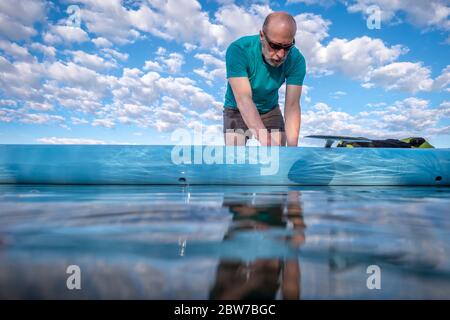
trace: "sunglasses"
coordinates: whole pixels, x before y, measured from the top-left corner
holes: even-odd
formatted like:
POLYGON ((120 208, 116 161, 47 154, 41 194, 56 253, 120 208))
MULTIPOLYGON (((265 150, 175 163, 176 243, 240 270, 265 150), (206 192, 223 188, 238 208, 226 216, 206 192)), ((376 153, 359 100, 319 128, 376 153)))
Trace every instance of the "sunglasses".
POLYGON ((284 49, 285 51, 289 51, 295 44, 295 38, 294 38, 292 43, 288 45, 282 45, 271 42, 267 37, 263 31, 263 33, 264 37, 269 46, 274 50, 279 51, 279 50, 284 49))

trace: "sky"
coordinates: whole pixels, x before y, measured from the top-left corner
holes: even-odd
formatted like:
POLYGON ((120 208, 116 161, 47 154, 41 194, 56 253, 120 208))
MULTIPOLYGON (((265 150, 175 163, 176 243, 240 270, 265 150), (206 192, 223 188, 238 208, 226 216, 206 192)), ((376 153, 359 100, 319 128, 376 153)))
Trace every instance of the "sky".
MULTIPOLYGON (((201 135, 201 144, 223 144, 222 129, 222 111, 226 85, 225 54, 227 46, 239 37, 257 34, 266 16, 273 11, 288 11, 297 20, 296 46, 306 58, 307 69, 301 101, 302 119, 299 146, 309 146, 317 143, 303 136, 314 134, 362 136, 370 138, 403 138, 413 136, 426 137, 435 147, 450 147, 450 2, 446 0, 283 0, 279 1, 187 0, 110 0, 49 1, 39 0, 0 0, 0 144, 174 144, 174 131, 181 129, 201 135)), ((283 110, 285 89, 283 85, 280 89, 280 105, 283 110)))

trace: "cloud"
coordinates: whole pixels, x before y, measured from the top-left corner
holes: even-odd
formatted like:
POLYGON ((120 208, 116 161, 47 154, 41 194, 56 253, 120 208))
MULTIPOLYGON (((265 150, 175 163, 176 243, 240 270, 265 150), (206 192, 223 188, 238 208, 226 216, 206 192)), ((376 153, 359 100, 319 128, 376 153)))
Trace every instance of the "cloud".
POLYGON ((163 67, 160 63, 155 61, 148 60, 144 62, 146 63, 145 64, 143 68, 145 70, 150 70, 162 72, 164 68, 163 67))
POLYGON ((93 126, 100 126, 108 128, 114 128, 115 126, 115 124, 113 120, 109 119, 95 119, 92 123, 93 126))
POLYGON ((376 5, 382 10, 382 20, 389 21, 393 20, 394 17, 398 19, 401 13, 405 14, 405 17, 408 22, 417 27, 422 27, 437 28, 443 30, 450 30, 450 20, 449 22, 450 9, 448 1, 444 0, 430 0, 426 1, 420 0, 399 0, 395 1, 375 0, 357 0, 356 3, 350 4, 348 7, 348 11, 352 13, 356 12, 360 12, 367 16, 366 10, 369 6, 376 5))
POLYGON ((117 64, 113 61, 106 61, 101 57, 97 55, 93 54, 90 54, 83 51, 78 50, 76 51, 67 51, 67 53, 72 55, 73 57, 73 61, 78 64, 86 67, 92 69, 97 70, 108 69, 117 67, 117 64))
POLYGON ((8 106, 12 107, 17 105, 17 102, 15 100, 7 99, 0 99, 0 106, 8 106))
POLYGON ((374 104, 374 109, 353 114, 341 111, 336 111, 331 107, 324 103, 318 103, 302 113, 302 135, 319 134, 325 134, 359 136, 364 136, 370 138, 403 138, 416 135, 419 136, 430 137, 447 132, 441 124, 443 120, 448 120, 450 116, 449 102, 444 102, 437 107, 431 107, 429 101, 416 98, 409 98, 397 101, 392 104, 388 105, 384 103, 378 104, 374 104))
POLYGON ((167 66, 170 73, 176 73, 180 71, 181 67, 184 63, 184 56, 178 53, 170 53, 168 57, 164 58, 160 58, 159 60, 164 62, 167 66))
POLYGON ((348 95, 346 94, 348 93, 341 91, 338 91, 334 92, 330 94, 332 98, 333 97, 335 99, 339 99, 340 97, 348 95))
MULTIPOLYGON (((121 45, 134 41, 147 33, 165 40, 172 40, 185 44, 188 50, 199 46, 203 48, 219 47, 223 49, 233 40, 249 33, 256 33, 260 28, 265 17, 271 10, 269 6, 254 4, 247 9, 229 3, 221 6, 214 16, 214 20, 210 19, 208 13, 202 10, 200 3, 195 0, 157 0, 137 2, 135 6, 125 6, 118 0, 111 1, 91 0, 70 1, 82 5, 80 12, 83 24, 89 32, 109 41, 121 45)), ((96 44, 101 45, 98 40, 96 44)))
POLYGON ((72 124, 76 125, 87 124, 90 122, 85 119, 83 119, 75 117, 71 117, 71 120, 72 124))
POLYGON ((43 45, 43 44, 35 42, 30 45, 30 48, 34 50, 38 51, 42 53, 46 56, 51 57, 55 57, 56 55, 56 51, 55 47, 43 45))
POLYGON ((26 48, 18 45, 17 44, 12 42, 6 41, 0 39, 0 50, 4 51, 6 54, 12 57, 16 60, 32 60, 32 57, 26 48))
POLYGON ((328 33, 329 21, 324 20, 319 16, 311 14, 302 14, 295 17, 299 30, 296 36, 296 41, 302 52, 306 57, 308 73, 314 76, 329 75, 338 72, 352 79, 362 81, 363 88, 381 87, 387 90, 394 90, 402 92, 415 93, 421 91, 444 90, 448 87, 450 76, 450 66, 443 70, 441 75, 435 79, 431 79, 431 70, 420 62, 415 63, 409 62, 395 62, 399 57, 410 50, 400 45, 395 45, 388 47, 379 39, 375 39, 365 36, 350 40, 334 38, 326 45, 322 44, 328 33))
POLYGON ((78 145, 83 144, 83 145, 87 144, 88 145, 93 145, 102 144, 100 145, 108 144, 104 141, 95 139, 75 138, 68 138, 48 137, 43 137, 45 138, 40 138, 36 139, 37 142, 45 144, 59 144, 78 145))
POLYGON ((145 61, 143 69, 146 70, 151 70, 161 72, 166 72, 174 74, 175 73, 179 73, 182 65, 185 63, 184 57, 182 54, 173 52, 168 54, 165 48, 159 47, 156 53, 157 56, 156 61, 149 60, 145 61))
POLYGON ((91 40, 95 45, 97 47, 111 47, 113 45, 108 39, 101 37, 99 37, 91 40))
POLYGON ((0 55, 0 71, 1 75, 0 80, 0 91, 8 97, 11 98, 16 98, 26 100, 42 100, 42 96, 39 92, 41 85, 40 83, 41 75, 44 71, 43 67, 35 61, 21 61, 11 62, 0 55))
POLYGON ((119 60, 124 61, 128 60, 129 54, 120 52, 116 50, 109 48, 104 48, 100 50, 104 56, 108 58, 115 58, 119 60))
POLYGON ((49 25, 49 31, 44 34, 43 38, 45 42, 50 44, 69 43, 80 43, 88 41, 89 37, 87 33, 79 27, 68 26, 64 25, 49 25))
POLYGON ((387 90, 394 90, 415 93, 419 91, 430 91, 433 87, 433 81, 430 77, 431 72, 428 68, 422 67, 421 63, 400 62, 396 63, 393 63, 376 69, 370 72, 366 78, 371 79, 362 85, 369 88, 375 85, 383 87, 387 90))
POLYGON ((21 115, 23 116, 19 119, 19 122, 34 124, 42 124, 55 123, 53 122, 59 123, 63 123, 65 120, 65 118, 59 115, 42 114, 38 114, 26 113, 21 115))
POLYGON ((216 36, 219 37, 218 46, 226 47, 229 43, 242 36, 253 34, 257 34, 261 28, 265 17, 273 11, 268 5, 252 5, 247 9, 233 4, 222 7, 215 13, 215 19, 219 25, 218 27, 216 36))
POLYGON ((288 0, 287 4, 298 3, 302 3, 309 5, 317 4, 327 7, 337 3, 341 3, 345 5, 349 13, 362 13, 364 17, 368 17, 367 9, 372 6, 378 6, 381 11, 381 19, 386 22, 397 22, 405 17, 406 21, 415 26, 421 28, 435 28, 448 31, 450 28, 450 22, 449 18, 450 12, 450 8, 447 0, 431 0, 427 1, 419 0, 398 0, 394 1, 378 0, 355 0, 351 1, 337 0, 288 0))
POLYGON ((59 124, 64 127, 65 118, 59 115, 54 115, 46 113, 31 113, 28 109, 24 108, 16 109, 4 108, 0 108, 0 121, 5 122, 17 122, 29 124, 59 124))
POLYGON ((79 65, 72 62, 64 63, 58 61, 47 65, 47 75, 51 78, 66 84, 67 85, 73 85, 81 87, 88 89, 95 88, 98 90, 107 86, 106 80, 107 78, 102 77, 92 70, 88 68, 79 65))
POLYGON ((288 4, 299 3, 303 3, 307 5, 315 5, 317 4, 323 6, 330 6, 334 4, 335 4, 336 0, 287 0, 286 3, 288 4))
POLYGON ((350 40, 344 39, 334 38, 326 45, 322 44, 323 40, 328 37, 328 29, 331 22, 323 19, 322 17, 312 14, 300 14, 295 17, 298 27, 298 31, 296 37, 296 42, 301 51, 305 55, 308 66, 308 72, 317 75, 325 75, 339 72, 356 79, 364 79, 368 72, 377 67, 394 61, 402 54, 406 53, 407 49, 399 45, 390 47, 386 47, 382 41, 365 36, 350 40))
POLYGON ((36 139, 37 142, 45 144, 52 144, 75 145, 137 145, 133 142, 113 141, 107 141, 95 139, 87 138, 74 138, 54 137, 45 137, 36 139))
MULTIPOLYGON (((146 6, 142 6, 136 13, 132 10, 128 10, 122 5, 122 1, 118 0, 105 1, 99 0, 75 0, 69 2, 80 5, 80 14, 82 25, 86 27, 89 33, 97 35, 97 38, 102 38, 112 43, 123 45, 139 38, 140 34, 132 24, 140 24, 142 19, 150 23, 156 18, 149 13, 146 6)), ((97 41, 98 46, 106 41, 102 40, 101 42, 97 41)))
POLYGON ((433 84, 433 88, 436 90, 445 90, 448 92, 450 89, 449 90, 450 80, 450 65, 447 65, 445 69, 442 70, 441 75, 438 76, 435 80, 433 84))
MULTIPOLYGON (((200 60, 204 63, 203 64, 202 68, 193 69, 195 73, 209 81, 217 79, 222 81, 226 81, 226 72, 225 61, 214 56, 209 54, 197 54, 193 57, 200 60)), ((212 83, 210 81, 210 85, 212 85, 212 83)))
POLYGON ((14 41, 26 40, 38 33, 34 28, 34 24, 45 19, 45 2, 38 0, 18 0, 14 1, 0 1, 0 35, 14 41))
POLYGON ((50 111, 54 109, 53 105, 49 103, 45 102, 39 102, 29 101, 25 104, 27 108, 33 110, 46 112, 44 111, 50 111))

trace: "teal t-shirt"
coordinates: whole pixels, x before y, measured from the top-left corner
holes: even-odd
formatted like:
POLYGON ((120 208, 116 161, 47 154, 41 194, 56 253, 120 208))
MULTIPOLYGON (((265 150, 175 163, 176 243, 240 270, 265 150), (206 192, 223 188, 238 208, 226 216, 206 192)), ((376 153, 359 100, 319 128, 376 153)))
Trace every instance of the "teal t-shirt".
MULTIPOLYGON (((226 68, 227 78, 236 77, 248 77, 252 90, 252 98, 259 112, 264 113, 269 111, 278 105, 278 91, 285 81, 289 85, 303 85, 303 81, 306 73, 306 65, 304 57, 296 47, 292 48, 283 64, 278 67, 273 67, 266 63, 263 59, 259 34, 252 36, 246 36, 239 39, 230 44, 226 52, 226 68)), ((228 82, 225 98, 224 108, 237 108, 237 104, 230 85, 228 82)))

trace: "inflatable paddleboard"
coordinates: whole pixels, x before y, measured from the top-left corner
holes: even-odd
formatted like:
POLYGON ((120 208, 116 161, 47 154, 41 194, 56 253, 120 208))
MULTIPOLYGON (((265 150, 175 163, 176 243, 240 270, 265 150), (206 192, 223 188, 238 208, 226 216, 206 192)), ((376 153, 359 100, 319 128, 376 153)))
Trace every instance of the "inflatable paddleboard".
POLYGON ((450 185, 450 149, 408 149, 374 148, 266 147, 183 146, 166 145, 158 146, 105 145, 0 145, 0 183, 5 184, 116 184, 139 185, 143 184, 206 185, 371 185, 407 185, 446 186, 450 185))

